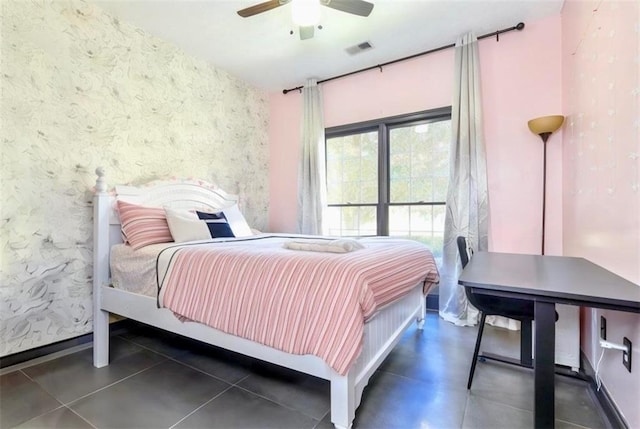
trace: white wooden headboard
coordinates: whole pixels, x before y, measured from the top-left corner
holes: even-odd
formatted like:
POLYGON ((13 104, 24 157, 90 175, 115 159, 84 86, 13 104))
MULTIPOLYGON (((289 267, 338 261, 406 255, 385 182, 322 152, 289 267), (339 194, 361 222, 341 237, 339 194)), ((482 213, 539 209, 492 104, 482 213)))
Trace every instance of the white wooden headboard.
POLYGON ((122 243, 120 223, 115 207, 116 200, 121 200, 132 203, 153 207, 168 207, 208 210, 220 210, 238 202, 238 197, 227 193, 204 181, 198 180, 177 179, 168 181, 154 181, 140 186, 116 185, 113 192, 107 192, 107 187, 104 169, 100 167, 95 170, 97 176, 94 199, 94 244, 94 288, 109 282, 109 257, 111 245, 122 243))

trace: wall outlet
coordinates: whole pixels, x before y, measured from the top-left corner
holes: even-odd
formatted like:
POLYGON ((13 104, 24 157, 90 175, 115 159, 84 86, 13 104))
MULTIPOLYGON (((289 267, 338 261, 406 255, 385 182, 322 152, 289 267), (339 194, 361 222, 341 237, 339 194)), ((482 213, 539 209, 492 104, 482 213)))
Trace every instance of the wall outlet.
POLYGON ((623 340, 623 345, 627 347, 627 351, 623 351, 623 364, 627 369, 630 373, 631 372, 631 368, 632 348, 632 344, 630 340, 626 337, 624 337, 623 340))
POLYGON ((605 317, 601 315, 600 318, 600 337, 602 340, 606 340, 606 319, 605 317))

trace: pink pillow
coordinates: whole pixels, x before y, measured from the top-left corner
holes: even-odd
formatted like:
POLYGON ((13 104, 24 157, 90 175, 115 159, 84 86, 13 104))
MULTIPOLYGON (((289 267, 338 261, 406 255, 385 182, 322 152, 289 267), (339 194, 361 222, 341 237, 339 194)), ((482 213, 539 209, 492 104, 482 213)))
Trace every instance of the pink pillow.
POLYGON ((166 218, 164 208, 146 207, 118 200, 117 205, 123 235, 126 243, 130 244, 133 249, 136 250, 151 244, 173 242, 173 239, 166 218))

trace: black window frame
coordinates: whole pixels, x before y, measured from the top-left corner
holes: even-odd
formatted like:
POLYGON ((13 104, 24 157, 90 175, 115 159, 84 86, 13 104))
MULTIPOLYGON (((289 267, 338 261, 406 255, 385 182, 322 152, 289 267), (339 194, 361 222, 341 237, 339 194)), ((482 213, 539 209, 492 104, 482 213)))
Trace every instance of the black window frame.
MULTIPOLYGON (((424 206, 446 205, 445 201, 400 202, 390 203, 390 153, 389 149, 390 139, 390 131, 394 128, 420 125, 451 119, 452 106, 448 106, 407 114, 399 115, 327 128, 325 130, 325 160, 327 156, 327 139, 377 131, 378 135, 378 203, 351 203, 327 204, 328 207, 376 207, 377 225, 377 235, 389 236, 389 206, 425 205, 424 206)), ((325 177, 328 177, 327 171, 328 163, 325 164, 325 177)))

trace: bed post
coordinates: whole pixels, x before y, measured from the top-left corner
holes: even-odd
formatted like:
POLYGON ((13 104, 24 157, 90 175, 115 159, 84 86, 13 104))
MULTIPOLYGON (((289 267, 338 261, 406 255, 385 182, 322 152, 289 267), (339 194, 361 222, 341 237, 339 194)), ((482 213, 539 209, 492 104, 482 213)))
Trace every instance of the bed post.
POLYGON ((106 190, 106 185, 103 168, 99 167, 95 170, 97 177, 93 202, 93 289, 93 360, 94 366, 99 368, 108 365, 109 361, 109 313, 101 309, 101 287, 109 281, 109 250, 110 198, 106 190))
POLYGON ((351 370, 345 375, 341 376, 335 372, 330 378, 331 400, 331 420, 336 429, 351 429, 354 418, 356 406, 355 371, 351 370))

